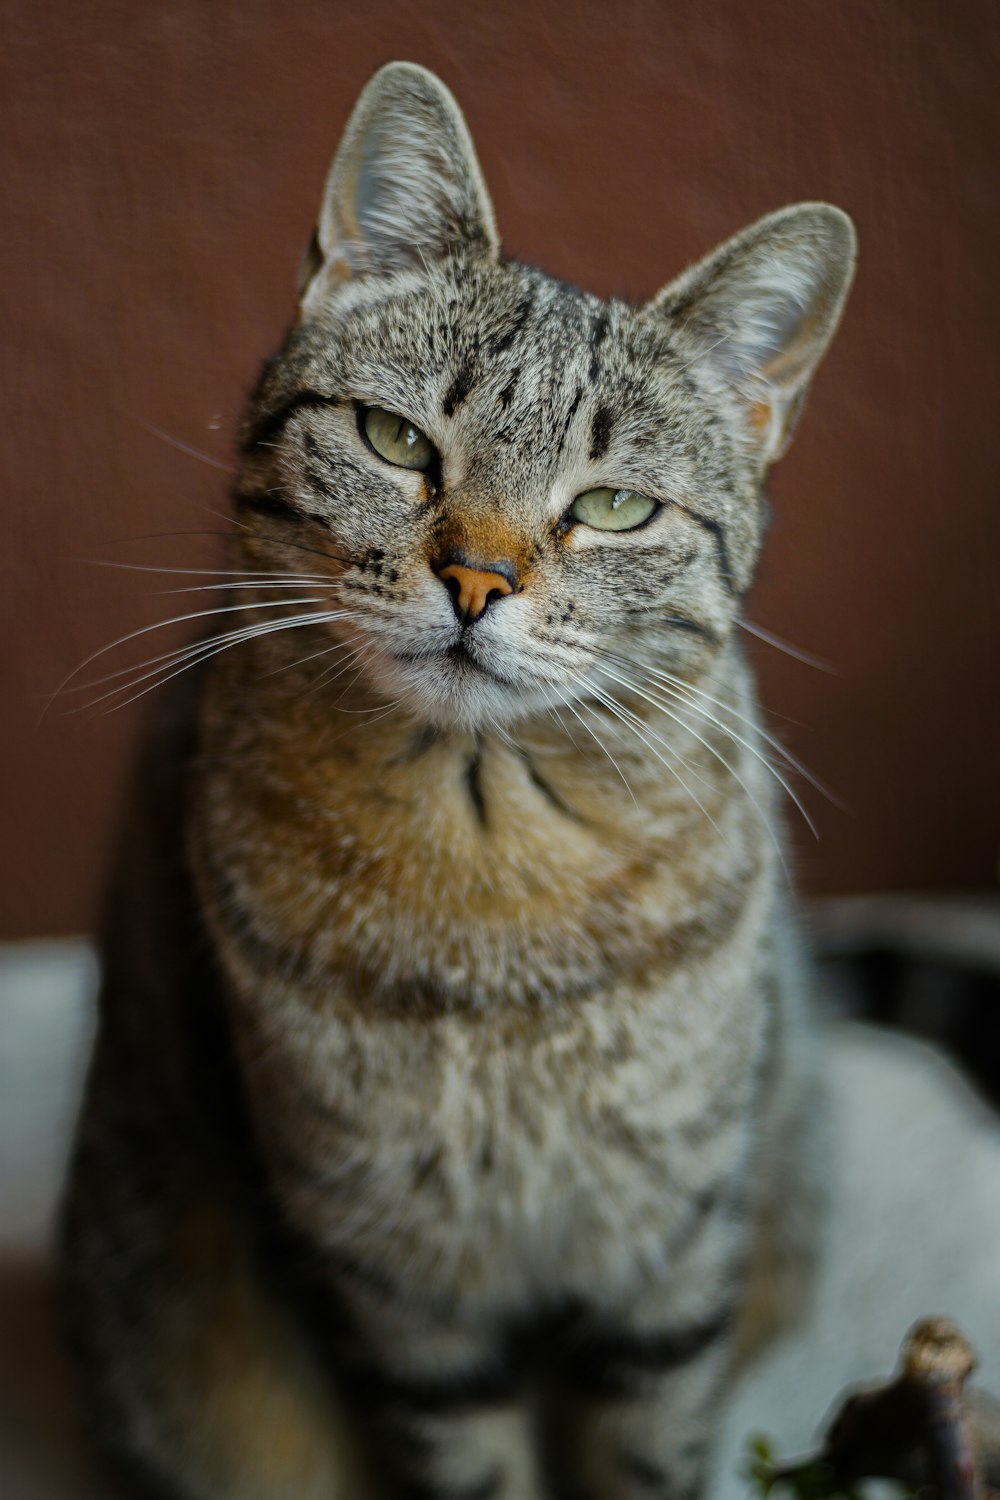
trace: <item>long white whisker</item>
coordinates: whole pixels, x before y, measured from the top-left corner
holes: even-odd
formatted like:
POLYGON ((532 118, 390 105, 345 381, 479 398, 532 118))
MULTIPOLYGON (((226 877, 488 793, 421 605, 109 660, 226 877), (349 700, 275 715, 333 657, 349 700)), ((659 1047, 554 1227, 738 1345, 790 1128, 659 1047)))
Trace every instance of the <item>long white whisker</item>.
MULTIPOLYGON (((600 670, 624 687, 644 698, 670 718, 702 745, 717 760, 739 785, 755 809, 773 845, 786 877, 790 879, 781 845, 756 797, 736 770, 716 748, 678 715, 674 713, 663 703, 653 698, 638 686, 612 673, 604 666, 600 670)), ((648 726, 643 725, 655 739, 669 750, 669 746, 648 726)), ((703 807, 706 816, 710 816, 703 807)))
MULTIPOLYGON (((741 712, 731 702, 713 695, 700 685, 694 686, 670 673, 616 653, 603 653, 624 668, 634 668, 641 671, 665 684, 710 703, 754 731, 779 754, 798 770, 806 779, 813 780, 807 768, 799 763, 781 742, 769 734, 758 720, 741 712)), ((814 782, 822 791, 821 784, 814 782)))
MULTIPOLYGON (((604 755, 610 762, 622 781, 634 805, 638 808, 638 803, 633 790, 617 761, 597 734, 583 718, 572 702, 566 701, 563 706, 569 710, 595 742, 604 755)), ((581 708, 596 716, 596 711, 586 704, 585 700, 578 700, 581 708)), ((577 681, 583 682, 582 678, 577 681)))
POLYGON ((332 590, 336 588, 338 581, 332 578, 302 577, 291 576, 271 581, 261 578, 237 582, 228 582, 180 587, 172 589, 155 591, 157 596, 170 596, 195 592, 208 592, 231 590, 301 588, 309 586, 323 586, 332 590))
MULTIPOLYGON (((221 512, 209 511, 233 526, 239 527, 255 540, 290 549, 301 551, 324 560, 343 563, 351 560, 342 549, 333 550, 317 548, 255 531, 234 517, 221 512)), ((155 533, 136 534, 125 538, 104 539, 108 544, 125 540, 131 542, 161 540, 173 540, 179 538, 213 538, 231 542, 234 538, 233 531, 187 529, 155 533)), ((142 566, 123 564, 119 566, 142 566)))
POLYGON ((814 824, 794 791, 770 762, 756 747, 704 707, 702 700, 712 703, 727 715, 747 726, 793 769, 837 806, 844 807, 831 791, 826 787, 784 746, 756 721, 700 687, 693 687, 670 674, 630 660, 613 653, 603 652, 603 656, 659 680, 660 687, 675 700, 691 708, 707 723, 713 724, 756 756, 765 767, 780 783, 796 806, 814 835, 818 837, 814 824))
MULTIPOLYGON (((569 726, 560 719, 558 711, 555 706, 549 705, 546 710, 546 713, 555 723, 558 729, 569 737, 570 741, 578 755, 582 754, 578 743, 569 726)), ((568 707, 564 699, 559 706, 563 707, 568 707)))
POLYGON ((738 617, 737 622, 742 629, 794 659, 831 675, 839 675, 838 670, 834 665, 795 646, 764 628, 752 623, 743 617, 738 617))
MULTIPOLYGON (((251 538, 268 542, 295 550, 301 550, 320 557, 335 561, 346 561, 342 548, 340 554, 313 547, 260 533, 251 526, 234 515, 206 508, 209 514, 213 514, 248 534, 251 538)), ((331 543, 335 548, 337 543, 331 543)))
POLYGON ((228 474, 234 473, 234 464, 225 463, 198 449, 142 418, 134 416, 133 420, 146 431, 180 452, 228 474))
MULTIPOLYGON (((87 565, 115 569, 190 576, 225 577, 237 577, 252 580, 283 579, 296 576, 285 573, 278 574, 272 571, 232 569, 181 568, 156 565, 141 564, 105 559, 83 559, 87 565)), ((327 580, 327 575, 297 575, 304 582, 323 582, 327 580)))
POLYGON ((636 715, 629 710, 612 695, 590 684, 590 690, 634 734, 677 781, 685 793, 695 804, 723 840, 728 843, 711 814, 676 769, 656 749, 646 736, 645 730, 676 760, 705 784, 710 785, 704 777, 636 715))
POLYGON ((373 724, 386 717, 398 708, 402 700, 398 699, 389 703, 382 710, 348 710, 338 709, 339 712, 346 712, 370 715, 369 723, 373 724))
POLYGON ((305 614, 276 621, 262 622, 240 631, 231 632, 227 638, 214 637, 208 642, 189 648, 185 659, 179 666, 176 661, 170 662, 132 681, 109 691, 82 707, 92 709, 102 702, 128 692, 139 682, 155 677, 149 686, 115 704, 111 711, 125 706, 193 666, 224 650, 248 640, 285 629, 299 628, 337 618, 339 613, 322 613, 310 611, 305 614))
POLYGON ((188 658, 194 658, 215 644, 235 643, 259 633, 267 633, 267 627, 273 626, 278 629, 290 620, 296 623, 313 618, 333 619, 350 613, 346 611, 320 616, 311 611, 285 620, 258 622, 227 632, 223 632, 188 643, 161 654, 130 665, 66 691, 81 692, 122 677, 131 677, 131 682, 121 684, 117 691, 125 691, 168 667, 188 658), (137 676, 145 667, 154 669, 137 676))
POLYGON ((192 665, 204 654, 211 654, 211 647, 235 644, 259 634, 268 633, 271 628, 280 628, 287 623, 305 621, 315 617, 312 612, 278 621, 257 622, 231 631, 219 633, 174 649, 159 656, 134 664, 84 685, 88 689, 120 677, 130 678, 86 706, 91 706, 119 693, 128 691, 139 683, 166 672, 169 668, 182 663, 192 665))
MULTIPOLYGON (((705 709, 700 701, 703 696, 719 706, 722 712, 747 725, 792 770, 798 774, 834 805, 843 811, 847 811, 846 804, 777 739, 761 725, 728 705, 710 697, 700 688, 692 688, 678 680, 670 681, 668 674, 655 674, 665 678, 663 686, 683 699, 708 722, 712 722, 741 743, 746 743, 733 731, 705 709)), ((781 783, 811 827, 811 822, 798 798, 776 769, 751 743, 746 747, 760 758, 762 762, 781 783)))
MULTIPOLYGON (((69 684, 88 664, 116 648, 153 631, 170 625, 232 612, 244 612, 250 609, 281 608, 296 604, 324 603, 324 598, 316 596, 263 602, 256 604, 229 605, 178 616, 147 626, 126 635, 93 653, 76 667, 48 699, 46 707, 57 697, 65 693, 85 691, 94 686, 135 669, 133 665, 71 688, 69 684)), ((149 661, 154 661, 163 658, 153 658, 149 661)), ((168 651, 165 656, 174 654, 168 651)))
MULTIPOLYGON (((262 679, 294 668, 338 650, 347 649, 348 642, 335 640, 319 650, 297 658, 290 662, 280 664, 262 675, 262 679)), ((349 613, 344 610, 343 615, 349 613)))
MULTIPOLYGON (((663 690, 670 694, 674 702, 683 707, 687 706, 707 724, 712 724, 754 756, 767 771, 777 780, 797 809, 814 837, 819 837, 815 824, 795 790, 776 768, 744 737, 696 703, 681 697, 679 693, 665 686, 663 690)), ((651 701, 670 717, 674 717, 667 705, 655 695, 651 701)), ((621 679, 617 679, 634 691, 642 691, 634 684, 627 684, 621 679)), ((711 750, 715 749, 706 741, 702 741, 711 750)))
MULTIPOLYGON (((334 682, 348 670, 364 653, 364 645, 360 644, 349 648, 347 643, 336 643, 347 652, 346 658, 342 663, 339 659, 323 670, 307 691, 308 696, 334 682)), ((361 674, 360 666, 348 686, 353 684, 361 674)), ((328 648, 322 654, 327 654, 337 646, 328 648)))

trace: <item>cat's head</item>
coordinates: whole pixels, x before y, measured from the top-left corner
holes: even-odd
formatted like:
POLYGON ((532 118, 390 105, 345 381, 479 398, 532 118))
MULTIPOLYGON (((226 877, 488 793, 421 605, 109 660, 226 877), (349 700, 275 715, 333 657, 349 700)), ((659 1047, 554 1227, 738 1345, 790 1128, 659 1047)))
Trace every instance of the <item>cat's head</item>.
POLYGON ((725 642, 754 569, 762 530, 761 481, 787 442, 811 375, 831 340, 851 280, 856 240, 848 217, 826 204, 802 204, 767 216, 678 278, 642 307, 600 299, 502 257, 490 201, 464 120, 448 89, 421 67, 392 63, 373 77, 358 102, 330 171, 314 241, 303 269, 299 323, 259 384, 247 429, 241 517, 275 564, 299 572, 322 552, 336 559, 339 617, 329 623, 376 689, 429 723, 470 728, 512 720, 585 694, 638 658, 688 681, 698 678, 725 642))

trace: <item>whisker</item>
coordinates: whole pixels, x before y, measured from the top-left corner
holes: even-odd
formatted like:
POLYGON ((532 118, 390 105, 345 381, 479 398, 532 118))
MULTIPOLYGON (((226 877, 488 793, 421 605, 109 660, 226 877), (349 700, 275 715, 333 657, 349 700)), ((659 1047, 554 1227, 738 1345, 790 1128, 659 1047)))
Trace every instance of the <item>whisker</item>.
POLYGON ((187 586, 171 589, 155 591, 155 597, 166 597, 197 592, 217 592, 223 590, 233 590, 298 588, 321 585, 333 590, 340 581, 336 579, 304 576, 296 577, 276 578, 272 581, 264 578, 257 578, 246 581, 187 586))
MULTIPOLYGON (((280 620, 255 623, 186 643, 161 654, 127 666, 66 691, 75 693, 88 690, 122 677, 131 676, 133 682, 122 684, 122 690, 146 679, 164 668, 190 657, 194 657, 216 643, 235 642, 263 631, 263 627, 273 625, 279 629, 287 621, 280 620), (145 668, 154 668, 142 676, 135 676, 145 668)), ((321 617, 310 611, 299 616, 289 617, 295 621, 321 617)))
MULTIPOLYGON (((599 669, 630 691, 637 693, 663 712, 702 745, 724 768, 733 778, 741 788, 756 811, 774 847, 786 879, 791 880, 780 843, 768 819, 756 798, 737 771, 713 745, 682 719, 668 708, 662 702, 658 702, 636 685, 611 673, 605 667, 599 669)), ((649 733, 669 750, 671 748, 650 728, 649 733)), ((703 811, 726 842, 724 836, 703 807, 703 811)), ((638 722, 642 723, 635 714, 630 716, 638 722)))
POLYGON ((130 418, 147 432, 182 453, 228 474, 232 474, 235 469, 234 463, 226 463, 198 449, 142 418, 129 413, 130 418))
MULTIPOLYGON (((794 789, 773 765, 746 739, 737 732, 697 705, 689 701, 687 706, 699 715, 706 724, 712 724, 754 756, 779 783, 796 807, 813 836, 818 839, 819 835, 815 824, 794 789)), ((657 695, 649 699, 671 718, 675 717, 667 706, 657 695)), ((671 696, 674 701, 683 707, 685 702, 677 692, 664 688, 671 696)), ((635 691, 641 691, 638 686, 618 677, 619 682, 635 691)), ((708 741, 701 740, 713 753, 717 753, 708 741)), ((731 772, 739 780, 736 772, 720 757, 731 772)), ((748 795, 752 797, 749 789, 745 788, 748 795)), ((696 733, 688 725, 689 732, 696 733)))
MULTIPOLYGON (((840 798, 795 755, 761 725, 727 705, 721 704, 722 711, 750 727, 776 755, 782 759, 789 769, 797 773, 834 806, 845 813, 849 810, 846 803, 840 798)), ((740 739, 737 735, 720 723, 698 703, 697 697, 703 690, 690 688, 679 682, 672 685, 674 692, 685 697, 693 709, 710 722, 714 721, 725 732, 733 734, 733 738, 740 739)), ((810 826, 811 822, 794 792, 771 764, 753 745, 749 745, 750 752, 756 754, 781 783, 810 826)))
MULTIPOLYGON (((317 679, 307 691, 307 695, 311 695, 322 688, 334 682, 363 656, 364 649, 363 645, 357 645, 349 649, 347 643, 336 643, 342 646, 349 653, 343 663, 336 661, 329 667, 323 670, 317 679)), ((352 686, 361 674, 362 669, 360 666, 348 686, 352 686)))
MULTIPOLYGON (((224 512, 209 511, 227 522, 232 527, 239 528, 255 539, 288 549, 301 551, 328 561, 350 563, 353 559, 342 549, 334 551, 315 548, 257 531, 224 512)), ((105 544, 110 545, 124 541, 131 542, 185 538, 213 538, 231 542, 235 536, 233 530, 188 529, 155 533, 136 534, 123 538, 105 538, 105 544)), ((336 549, 336 542, 331 545, 336 549)))
POLYGON ((285 629, 299 628, 311 624, 324 623, 339 616, 334 613, 325 614, 312 611, 284 620, 264 622, 230 634, 226 637, 216 637, 190 648, 181 664, 172 661, 102 695, 82 707, 88 710, 123 693, 130 693, 137 683, 152 677, 157 678, 147 687, 111 706, 109 712, 124 707, 192 667, 218 653, 242 642, 285 629))
POLYGON ((262 680, 282 672, 293 669, 317 658, 341 649, 346 649, 349 643, 344 641, 335 640, 319 650, 297 658, 291 662, 283 663, 262 674, 262 680))
MULTIPOLYGON (((187 576, 226 577, 237 577, 252 580, 285 579, 293 575, 260 570, 189 568, 166 567, 160 565, 140 564, 122 561, 103 559, 83 559, 87 565, 115 569, 187 576)), ((326 582, 330 575, 299 575, 299 582, 326 582)))
MULTIPOLYGON (((558 729, 566 734, 578 755, 582 755, 579 745, 569 726, 560 719, 559 712, 553 704, 546 708, 546 713, 555 723, 558 729)), ((564 700, 560 700, 560 707, 568 706, 564 700)), ((544 749, 540 752, 536 749, 533 753, 545 753, 544 749)), ((516 746, 519 750, 522 747, 516 746)))
POLYGON ((761 626, 757 625, 742 617, 737 617, 737 624, 745 631, 796 660, 831 675, 839 675, 838 667, 795 646, 761 626))
MULTIPOLYGON (((169 618, 132 631, 92 653, 73 670, 47 699, 46 708, 58 697, 67 692, 81 691, 94 684, 83 684, 70 689, 69 684, 92 662, 116 648, 142 636, 171 625, 183 623, 231 612, 241 612, 250 609, 283 608, 293 604, 320 603, 326 602, 320 597, 304 597, 299 599, 268 601, 249 605, 245 604, 225 605, 210 609, 187 613, 169 618)), ((118 672, 110 675, 122 675, 118 672)))
POLYGON ((610 694, 598 689, 591 683, 591 690, 605 706, 631 730, 678 782, 685 793, 696 805, 725 843, 729 842, 722 833, 714 819, 674 766, 664 759, 646 737, 643 731, 647 730, 654 739, 689 772, 694 775, 706 785, 711 785, 704 777, 637 716, 610 694))
POLYGON ((388 716, 397 709, 402 701, 400 698, 389 703, 383 708, 379 710, 346 710, 340 709, 339 712, 347 712, 370 715, 369 723, 373 724, 388 716))
POLYGON ((684 701, 708 723, 713 723, 756 755, 778 779, 809 823, 809 820, 794 793, 781 778, 766 757, 703 707, 702 699, 713 704, 728 716, 745 725, 762 740, 793 769, 836 806, 846 812, 845 804, 791 752, 756 720, 742 713, 731 704, 709 693, 704 688, 688 684, 674 675, 610 652, 599 652, 603 657, 657 679, 664 690, 680 701, 684 701))
MULTIPOLYGON (((563 706, 569 710, 595 742, 613 767, 622 781, 634 805, 638 808, 638 803, 633 790, 627 778, 615 759, 599 736, 582 717, 572 702, 567 701, 563 706)), ((587 710, 596 716, 596 711, 591 708, 581 698, 580 707, 587 710)), ((582 683, 584 679, 577 679, 582 683)))
MULTIPOLYGON (((313 555, 337 561, 351 562, 350 556, 344 553, 344 549, 339 549, 339 553, 327 551, 263 534, 237 517, 223 512, 211 512, 225 520, 231 525, 245 532, 254 539, 263 540, 276 545, 307 552, 313 555)), ((336 543, 330 544, 336 548, 336 543)))
POLYGON ((310 611, 299 616, 292 616, 285 620, 258 622, 229 631, 219 633, 183 645, 139 663, 135 663, 83 685, 78 691, 95 688, 103 683, 127 676, 130 680, 103 696, 110 697, 116 692, 124 691, 186 660, 191 664, 203 653, 208 653, 213 645, 236 644, 259 633, 266 633, 271 628, 280 628, 287 623, 319 617, 310 611))

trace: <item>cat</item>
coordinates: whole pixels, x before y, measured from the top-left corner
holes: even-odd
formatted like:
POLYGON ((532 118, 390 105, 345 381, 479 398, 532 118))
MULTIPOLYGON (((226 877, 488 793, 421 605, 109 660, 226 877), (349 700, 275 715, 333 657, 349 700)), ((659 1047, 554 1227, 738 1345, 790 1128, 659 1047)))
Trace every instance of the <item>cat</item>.
POLYGON ((62 1264, 67 1315, 96 1431, 134 1492, 180 1500, 418 1500, 613 1500, 700 1496, 728 1369, 805 1295, 821 1188, 812 1164, 822 1110, 810 1046, 807 985, 786 896, 767 739, 735 629, 766 524, 762 480, 787 443, 809 381, 836 328, 853 273, 856 237, 845 213, 815 202, 772 212, 639 306, 599 299, 504 257, 466 122, 444 84, 416 65, 388 64, 363 90, 331 168, 290 334, 259 380, 245 425, 223 631, 166 664, 190 663, 145 744, 107 909, 99 1030, 65 1197, 62 1264))

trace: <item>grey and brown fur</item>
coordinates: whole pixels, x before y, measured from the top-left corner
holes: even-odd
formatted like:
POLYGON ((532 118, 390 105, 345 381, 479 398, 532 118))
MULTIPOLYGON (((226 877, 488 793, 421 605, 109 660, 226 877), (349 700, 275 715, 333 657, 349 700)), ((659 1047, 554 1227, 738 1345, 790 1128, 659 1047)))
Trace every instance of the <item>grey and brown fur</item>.
POLYGON ((65 1205, 65 1283, 96 1425, 138 1493, 178 1500, 536 1500, 679 1500, 699 1496, 721 1390, 738 1340, 755 1338, 794 1302, 817 1196, 806 1166, 814 1101, 799 959, 784 905, 766 747, 734 627, 764 529, 761 487, 837 323, 853 267, 854 234, 844 214, 822 203, 785 209, 753 226, 641 307, 603 301, 501 257, 491 209, 462 116, 444 86, 420 68, 391 64, 363 92, 332 169, 303 281, 299 319, 260 382, 247 421, 231 554, 246 635, 209 644, 148 745, 109 913, 101 1026, 65 1205), (426 474, 390 465, 364 442, 358 414, 368 405, 399 413, 429 436, 438 456, 426 474), (602 484, 654 497, 658 511, 636 531, 607 532, 570 522, 573 498, 602 484), (509 580, 478 618, 460 620, 441 572, 453 562, 509 580))

